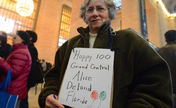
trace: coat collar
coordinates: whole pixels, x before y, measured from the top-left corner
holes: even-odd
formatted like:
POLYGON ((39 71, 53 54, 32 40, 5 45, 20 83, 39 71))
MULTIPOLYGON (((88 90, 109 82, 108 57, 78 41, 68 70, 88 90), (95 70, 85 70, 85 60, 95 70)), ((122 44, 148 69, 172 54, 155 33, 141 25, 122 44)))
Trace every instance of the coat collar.
MULTIPOLYGON (((100 28, 97 36, 98 36, 103 33, 108 31, 109 28, 111 23, 111 20, 107 20, 109 21, 104 22, 100 28)), ((89 30, 90 32, 89 27, 88 25, 86 28, 80 27, 76 30, 81 34, 79 35, 83 36, 85 39, 85 36, 88 36, 89 38, 89 30)), ((111 30, 113 30, 112 27, 111 30)))
MULTIPOLYGON (((97 35, 97 37, 95 41, 94 48, 108 48, 108 44, 107 46, 109 38, 109 37, 113 30, 110 26, 111 22, 109 19, 108 21, 104 22, 105 23, 101 25, 103 26, 101 26, 97 35)), ((79 43, 79 45, 77 46, 84 47, 88 48, 89 46, 89 27, 85 28, 81 27, 76 30, 80 33, 81 38, 83 41, 83 43, 79 43)))
POLYGON ((18 44, 14 44, 13 46, 13 50, 15 50, 21 48, 27 48, 27 45, 23 44, 24 43, 20 43, 18 44))

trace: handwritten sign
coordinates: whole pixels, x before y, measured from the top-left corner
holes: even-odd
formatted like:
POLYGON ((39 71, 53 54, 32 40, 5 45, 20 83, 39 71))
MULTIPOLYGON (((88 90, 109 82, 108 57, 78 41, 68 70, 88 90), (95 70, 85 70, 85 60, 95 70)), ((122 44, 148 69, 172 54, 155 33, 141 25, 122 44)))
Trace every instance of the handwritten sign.
POLYGON ((104 49, 84 48, 74 48, 74 50, 72 50, 68 65, 65 74, 59 95, 59 101, 63 104, 71 107, 78 108, 109 108, 110 106, 111 92, 112 84, 113 66, 114 56, 114 52, 113 52, 108 49, 104 49))

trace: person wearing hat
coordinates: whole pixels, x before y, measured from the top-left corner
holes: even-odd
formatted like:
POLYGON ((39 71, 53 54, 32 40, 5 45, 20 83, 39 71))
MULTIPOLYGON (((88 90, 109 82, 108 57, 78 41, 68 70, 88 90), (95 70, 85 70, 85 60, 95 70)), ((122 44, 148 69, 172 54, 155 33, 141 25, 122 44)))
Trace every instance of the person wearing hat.
POLYGON ((18 95, 18 99, 17 103, 16 108, 26 108, 25 104, 27 100, 27 80, 30 70, 31 66, 31 62, 32 62, 30 54, 28 48, 29 40, 29 36, 27 32, 20 30, 16 32, 16 35, 13 35, 13 45, 12 50, 9 56, 5 59, 1 57, 0 58, 0 71, 3 75, 0 78, 0 84, 4 79, 5 77, 8 72, 9 69, 11 69, 11 74, 12 78, 9 89, 6 91, 9 92, 11 94, 18 95))
POLYGON ((11 49, 11 45, 7 43, 7 35, 4 31, 0 31, 0 56, 6 59, 10 53, 12 48, 11 49))
POLYGON ((165 35, 165 39, 167 43, 164 47, 160 48, 158 52, 159 52, 159 53, 167 62, 170 68, 172 80, 173 88, 174 104, 174 108, 176 108, 176 30, 170 30, 166 32, 165 35))

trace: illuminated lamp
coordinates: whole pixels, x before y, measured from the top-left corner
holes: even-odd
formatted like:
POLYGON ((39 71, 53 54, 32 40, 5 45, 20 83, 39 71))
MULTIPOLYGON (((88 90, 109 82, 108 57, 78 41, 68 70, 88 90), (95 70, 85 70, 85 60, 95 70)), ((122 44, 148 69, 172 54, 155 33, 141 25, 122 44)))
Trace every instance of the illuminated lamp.
POLYGON ((160 5, 162 9, 167 16, 171 18, 175 18, 176 17, 176 13, 172 13, 168 12, 168 11, 164 4, 162 0, 156 0, 160 5))
POLYGON ((22 16, 26 16, 24 17, 29 16, 32 14, 32 13, 34 9, 34 5, 33 0, 18 0, 16 5, 16 9, 17 13, 18 13, 22 16))

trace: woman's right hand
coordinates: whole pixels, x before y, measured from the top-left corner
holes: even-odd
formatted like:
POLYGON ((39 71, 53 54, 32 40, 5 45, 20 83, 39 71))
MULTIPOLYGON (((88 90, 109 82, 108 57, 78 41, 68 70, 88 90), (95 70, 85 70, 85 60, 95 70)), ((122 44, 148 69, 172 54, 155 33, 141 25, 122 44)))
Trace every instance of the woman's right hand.
POLYGON ((45 104, 45 108, 64 108, 64 107, 58 100, 56 95, 56 98, 54 98, 54 94, 51 94, 47 96, 45 104))

